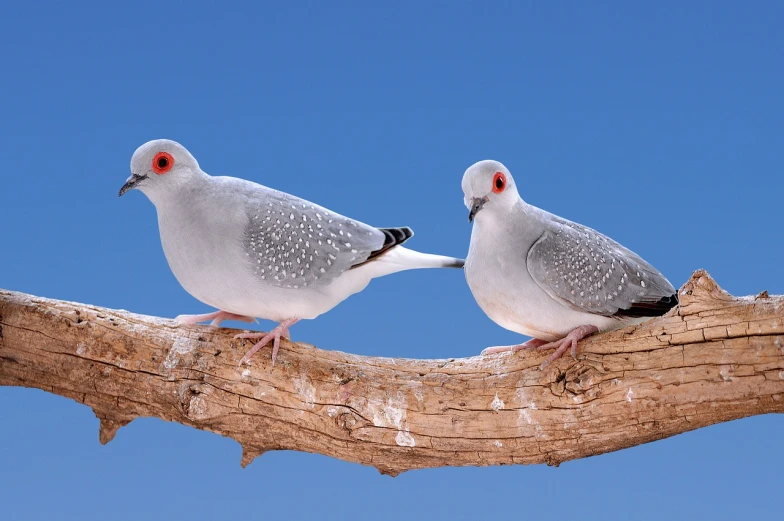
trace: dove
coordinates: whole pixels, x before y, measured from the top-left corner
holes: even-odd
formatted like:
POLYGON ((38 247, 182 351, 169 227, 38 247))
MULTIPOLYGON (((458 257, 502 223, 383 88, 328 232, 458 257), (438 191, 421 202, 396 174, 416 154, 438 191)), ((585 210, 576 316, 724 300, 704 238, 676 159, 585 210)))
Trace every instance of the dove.
POLYGON ((375 228, 295 196, 239 178, 211 176, 204 172, 195 158, 185 147, 175 141, 160 139, 146 142, 134 152, 131 161, 131 175, 119 191, 119 197, 135 188, 145 194, 156 208, 161 242, 169 267, 180 284, 194 298, 218 310, 207 314, 177 316, 176 322, 187 325, 209 320, 214 327, 226 319, 253 322, 257 317, 279 323, 269 333, 249 332, 239 334, 234 338, 258 340, 239 362, 245 364, 256 351, 272 341, 272 364, 276 360, 281 337, 289 337, 289 328, 300 320, 315 318, 366 287, 371 279, 405 270, 421 268, 463 268, 463 259, 415 252, 401 245, 413 236, 411 228, 375 228))
POLYGON ((522 199, 510 171, 501 163, 493 160, 484 160, 474 164, 465 171, 462 181, 464 200, 473 226, 465 268, 466 280, 477 303, 490 319, 507 329, 533 338, 527 342, 511 346, 498 346, 485 349, 482 354, 529 349, 556 349, 540 367, 545 367, 571 348, 572 357, 576 357, 577 343, 588 335, 640 323, 665 313, 678 304, 677 292, 666 278, 638 255, 597 231, 535 207, 522 199))

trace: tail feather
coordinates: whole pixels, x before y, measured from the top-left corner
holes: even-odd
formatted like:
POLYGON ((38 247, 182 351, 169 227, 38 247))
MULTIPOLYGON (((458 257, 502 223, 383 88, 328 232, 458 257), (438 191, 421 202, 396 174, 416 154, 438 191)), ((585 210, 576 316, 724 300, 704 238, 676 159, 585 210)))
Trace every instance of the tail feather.
POLYGON ((390 249, 376 259, 373 264, 379 264, 379 270, 385 274, 411 269, 434 268, 463 268, 465 262, 464 259, 418 252, 401 246, 397 246, 390 249))
POLYGON ((422 253, 400 246, 413 236, 414 232, 408 226, 398 228, 378 228, 385 236, 384 244, 378 249, 372 252, 366 260, 351 267, 352 270, 363 267, 373 272, 373 277, 380 276, 409 269, 432 268, 463 268, 465 261, 458 258, 422 253))
POLYGON ((384 235, 384 244, 377 250, 371 252, 367 259, 359 263, 352 266, 351 269, 355 269, 374 261, 379 258, 391 249, 402 244, 412 237, 415 233, 408 227, 402 227, 398 228, 378 228, 384 235))

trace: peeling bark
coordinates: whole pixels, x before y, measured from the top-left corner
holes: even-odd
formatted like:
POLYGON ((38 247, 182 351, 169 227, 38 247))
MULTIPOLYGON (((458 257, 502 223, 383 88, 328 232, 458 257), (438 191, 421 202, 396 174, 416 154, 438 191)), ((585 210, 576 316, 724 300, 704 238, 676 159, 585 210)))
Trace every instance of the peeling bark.
POLYGON ((141 416, 173 421, 233 438, 243 446, 242 466, 269 450, 290 449, 317 453, 377 467, 381 472, 394 475, 409 469, 446 466, 547 463, 554 466, 564 461, 622 449, 724 421, 765 413, 784 412, 784 297, 766 295, 738 298, 728 295, 703 271, 697 271, 680 291, 681 304, 665 316, 639 325, 582 340, 577 361, 567 357, 542 370, 537 369, 548 353, 526 352, 447 360, 410 360, 359 356, 283 341, 276 366, 270 365, 268 348, 255 356, 250 367, 237 365, 247 345, 232 338, 236 331, 199 326, 176 326, 173 321, 0 290, 0 385, 32 387, 65 396, 92 407, 100 421, 100 443, 108 443, 122 426, 141 416))

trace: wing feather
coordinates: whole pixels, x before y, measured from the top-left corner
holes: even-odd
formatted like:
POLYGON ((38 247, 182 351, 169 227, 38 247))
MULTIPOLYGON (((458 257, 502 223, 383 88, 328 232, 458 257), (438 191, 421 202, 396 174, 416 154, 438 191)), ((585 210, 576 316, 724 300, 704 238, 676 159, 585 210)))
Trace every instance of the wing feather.
POLYGON ((384 251, 388 243, 388 233, 331 211, 318 205, 283 192, 256 185, 260 188, 253 191, 247 202, 248 222, 243 238, 243 245, 254 274, 266 283, 280 287, 295 288, 327 285, 345 271, 370 260, 384 251))
POLYGON ((552 215, 550 226, 534 244, 529 251, 527 259, 528 270, 537 284, 552 297, 579 311, 607 316, 626 317, 645 317, 662 315, 678 303, 677 295, 673 287, 665 277, 639 256, 611 239, 592 229, 552 215))

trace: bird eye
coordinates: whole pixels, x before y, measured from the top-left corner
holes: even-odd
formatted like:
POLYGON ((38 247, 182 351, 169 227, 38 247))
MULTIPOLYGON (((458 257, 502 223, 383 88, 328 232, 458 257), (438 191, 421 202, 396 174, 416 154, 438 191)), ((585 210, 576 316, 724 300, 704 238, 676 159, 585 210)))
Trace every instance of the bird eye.
POLYGON ((506 186, 506 180, 505 175, 501 172, 496 172, 494 176, 493 181, 492 191, 496 193, 502 193, 506 186))
POLYGON ((171 170, 174 164, 174 159, 169 153, 163 152, 159 152, 154 156, 152 163, 152 168, 155 173, 160 175, 166 173, 171 170))

